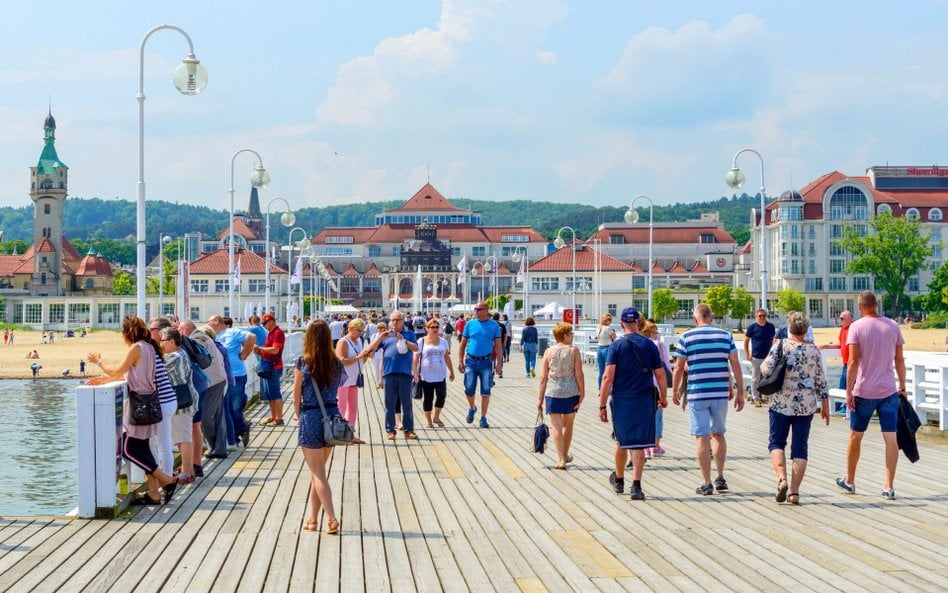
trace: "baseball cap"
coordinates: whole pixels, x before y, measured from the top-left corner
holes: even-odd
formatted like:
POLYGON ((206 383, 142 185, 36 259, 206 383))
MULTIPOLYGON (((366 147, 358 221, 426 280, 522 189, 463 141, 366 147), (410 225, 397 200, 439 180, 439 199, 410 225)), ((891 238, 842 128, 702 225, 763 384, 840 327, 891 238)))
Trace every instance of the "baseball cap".
POLYGON ((265 313, 261 318, 261 324, 264 324, 269 321, 274 321, 275 323, 275 316, 271 313, 265 313))
POLYGON ((620 318, 622 322, 634 322, 639 320, 641 316, 638 310, 634 307, 628 307, 622 310, 620 318))

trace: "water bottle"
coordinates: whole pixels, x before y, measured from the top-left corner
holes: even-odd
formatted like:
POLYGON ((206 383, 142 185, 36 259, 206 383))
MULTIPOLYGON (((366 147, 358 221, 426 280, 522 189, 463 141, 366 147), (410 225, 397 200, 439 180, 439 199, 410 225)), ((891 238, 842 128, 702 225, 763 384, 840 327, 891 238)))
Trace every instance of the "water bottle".
POLYGON ((123 473, 119 477, 119 494, 124 497, 128 494, 129 489, 128 478, 127 474, 123 473))

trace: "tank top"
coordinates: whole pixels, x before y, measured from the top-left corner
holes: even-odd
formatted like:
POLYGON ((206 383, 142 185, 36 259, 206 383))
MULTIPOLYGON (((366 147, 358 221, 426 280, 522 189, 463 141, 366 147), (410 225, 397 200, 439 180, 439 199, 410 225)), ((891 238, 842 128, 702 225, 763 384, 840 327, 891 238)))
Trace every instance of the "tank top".
POLYGON ((614 339, 614 335, 612 327, 599 326, 597 330, 597 345, 600 347, 608 347, 613 343, 614 339))
MULTIPOLYGON (((140 341, 135 344, 140 349, 138 362, 126 372, 125 377, 129 389, 137 392, 148 393, 156 391, 156 354, 153 347, 148 343, 140 341)), ((123 405, 123 427, 129 436, 140 439, 147 439, 158 434, 158 424, 143 426, 133 425, 130 421, 130 409, 129 405, 123 405)))
MULTIPOLYGON (((356 385, 359 373, 361 372, 362 361, 357 361, 352 363, 344 365, 344 367, 346 374, 346 381, 339 387, 347 387, 356 385)), ((348 351, 347 358, 352 358, 359 354, 362 349, 361 344, 357 345, 347 336, 341 339, 347 343, 348 351)))
POLYGON ((419 341, 419 354, 421 358, 419 374, 421 380, 430 383, 436 383, 446 380, 447 376, 447 369, 445 361, 445 353, 448 347, 445 339, 439 338, 438 344, 434 345, 428 344, 424 339, 419 341))
POLYGON ((557 343, 550 351, 548 380, 545 395, 554 398, 566 398, 580 395, 574 367, 574 355, 575 347, 557 343))

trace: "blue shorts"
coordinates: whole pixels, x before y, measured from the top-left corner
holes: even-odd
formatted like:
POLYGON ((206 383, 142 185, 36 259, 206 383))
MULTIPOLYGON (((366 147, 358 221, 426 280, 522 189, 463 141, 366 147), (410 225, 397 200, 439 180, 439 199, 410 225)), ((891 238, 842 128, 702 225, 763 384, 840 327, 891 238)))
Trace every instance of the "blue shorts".
POLYGON ((656 411, 656 404, 652 394, 635 397, 610 398, 609 403, 613 424, 613 438, 618 442, 620 449, 643 449, 655 447, 656 411))
POLYGON ((273 369, 271 377, 265 379, 261 377, 261 400, 268 401, 282 400, 282 395, 280 387, 280 383, 283 369, 273 369))
POLYGON ((492 380, 492 361, 490 357, 483 360, 474 359, 469 356, 465 358, 465 370, 464 381, 465 395, 470 397, 475 395, 478 379, 480 382, 480 392, 482 396, 490 396, 490 392, 492 380))
POLYGON ((855 411, 850 412, 850 427, 853 432, 865 432, 868 427, 869 422, 874 412, 878 412, 882 432, 896 432, 897 428, 899 404, 898 394, 895 393, 887 397, 879 399, 871 399, 855 396, 855 411))
POLYGON ((728 403, 728 399, 706 400, 688 401, 691 433, 694 436, 707 436, 711 434, 724 434, 726 430, 726 420, 728 403))
POLYGON ((545 396, 545 405, 547 414, 571 414, 575 413, 575 409, 579 402, 579 395, 563 398, 556 398, 549 396, 545 396))
POLYGON ((791 416, 780 414, 770 409, 769 414, 769 422, 770 426, 768 451, 786 450, 787 440, 792 428, 791 453, 791 459, 799 459, 806 460, 808 456, 808 441, 813 415, 791 416))

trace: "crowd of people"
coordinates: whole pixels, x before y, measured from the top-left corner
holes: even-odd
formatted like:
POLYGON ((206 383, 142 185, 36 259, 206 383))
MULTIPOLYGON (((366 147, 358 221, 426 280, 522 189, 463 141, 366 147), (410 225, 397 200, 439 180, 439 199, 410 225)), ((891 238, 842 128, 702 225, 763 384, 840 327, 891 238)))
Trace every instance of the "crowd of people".
MULTIPOLYGON (((339 417, 356 426, 359 390, 371 376, 384 394, 386 440, 395 440, 400 430, 408 441, 418 439, 412 399, 420 399, 426 429, 443 428, 447 383, 460 374, 468 407, 465 422, 488 430, 491 395, 509 357, 512 333, 509 319, 490 313, 487 303, 479 302, 470 319, 405 314, 397 310, 383 316, 336 316, 306 322, 301 356, 293 364, 292 398, 293 418, 299 422, 298 442, 311 473, 310 510, 302 529, 316 532, 321 509, 326 534, 339 533, 340 525, 326 473, 332 446, 323 441, 323 413, 339 417), (456 364, 452 356, 451 338, 457 333, 456 364)), ((260 426, 284 426, 283 397, 280 387, 286 338, 272 314, 251 317, 248 330, 236 328, 231 318, 213 314, 200 329, 191 321, 124 319, 121 334, 129 347, 122 361, 108 363, 96 352, 86 358, 103 370, 90 384, 124 379, 135 391, 158 392, 163 418, 158 424, 136 427, 125 413, 121 454, 147 474, 147 491, 134 504, 155 505, 172 500, 177 485, 203 477, 203 459, 225 458, 237 445, 249 446, 250 424, 245 416, 248 356, 256 355, 262 400, 267 401, 269 414, 260 426), (180 465, 175 472, 172 447, 180 449, 180 465)), ((744 406, 743 378, 732 333, 714 325, 710 308, 702 302, 693 310, 694 328, 682 333, 670 355, 654 324, 630 306, 619 314, 620 334, 613 328, 611 315, 603 315, 596 330, 599 420, 612 425, 615 464, 608 481, 616 493, 625 493, 625 471, 631 470, 630 498, 644 501, 643 476, 649 458, 662 456, 663 410, 670 400, 687 411, 701 480, 695 493, 704 496, 728 490, 726 425, 729 407, 740 413, 744 406)), ((783 371, 783 386, 769 397, 769 449, 776 480, 775 501, 798 504, 808 458, 808 439, 814 414, 829 424, 828 387, 818 347, 808 340, 809 322, 802 313, 788 313, 786 327, 776 331, 760 310, 743 346, 753 364, 755 381, 783 371)), ((868 291, 859 295, 860 320, 845 311, 840 336, 848 369, 842 380, 851 422, 846 471, 835 483, 846 493, 855 493, 855 473, 863 434, 873 413, 879 413, 886 450, 886 475, 882 496, 892 500, 898 451, 894 434, 900 395, 904 396, 905 376, 900 329, 894 322, 878 315, 875 296, 868 291)), ((554 469, 565 470, 574 459, 570 452, 575 418, 587 397, 582 355, 573 342, 573 325, 559 322, 552 327, 553 346, 545 350, 540 361, 537 412, 549 414, 557 458, 554 469)), ((534 319, 527 317, 521 336, 526 378, 535 378, 538 335, 534 319)), ((751 385, 750 402, 764 399, 751 385)))

